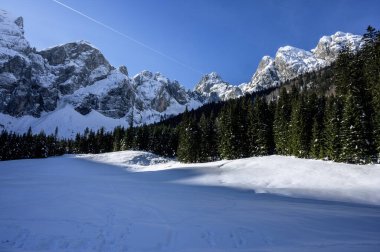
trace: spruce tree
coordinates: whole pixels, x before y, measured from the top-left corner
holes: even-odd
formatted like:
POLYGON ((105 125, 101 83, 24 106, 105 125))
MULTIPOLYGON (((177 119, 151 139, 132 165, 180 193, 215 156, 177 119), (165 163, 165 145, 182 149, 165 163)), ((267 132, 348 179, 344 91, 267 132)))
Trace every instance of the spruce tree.
POLYGON ((315 104, 309 104, 312 106, 314 105, 315 107, 314 111, 312 112, 313 116, 309 115, 312 116, 312 121, 313 121, 311 134, 312 136, 311 141, 310 152, 310 156, 314 158, 321 159, 325 157, 326 142, 324 136, 324 129, 325 125, 324 123, 325 105, 325 101, 324 97, 321 97, 317 99, 317 103, 315 104))
POLYGON ((113 136, 113 151, 120 151, 121 149, 121 142, 124 136, 124 128, 119 126, 115 128, 114 127, 113 136))
POLYGON ((248 152, 247 143, 247 136, 246 123, 242 117, 246 117, 246 109, 239 107, 237 101, 232 100, 227 103, 223 108, 218 119, 219 151, 222 158, 229 159, 233 159, 240 158, 246 156, 248 152))
POLYGON ((233 144, 231 140, 233 137, 233 132, 231 118, 231 114, 229 106, 225 105, 223 107, 217 120, 218 134, 219 138, 218 136, 219 141, 218 148, 221 158, 228 159, 233 159, 234 157, 231 151, 233 148, 233 144))
POLYGON ((121 150, 130 150, 134 149, 134 144, 135 132, 135 128, 131 127, 129 127, 125 132, 124 138, 122 140, 120 144, 121 146, 121 150))
POLYGON ((305 158, 309 155, 311 129, 308 106, 305 95, 301 94, 299 98, 294 100, 292 107, 291 121, 289 126, 290 128, 290 144, 291 154, 296 156, 305 158))
POLYGON ((180 161, 191 163, 190 162, 199 162, 199 148, 200 142, 199 135, 199 131, 195 116, 190 116, 187 112, 183 117, 180 127, 179 132, 179 137, 177 154, 180 161))
POLYGON ((366 144, 364 134, 364 130, 362 122, 362 118, 363 112, 362 108, 355 99, 354 95, 350 94, 345 99, 343 114, 342 127, 342 153, 341 157, 343 161, 351 163, 362 163, 366 162, 367 155, 366 150, 366 144))
POLYGON ((200 140, 199 157, 199 161, 202 162, 210 161, 214 160, 216 156, 215 149, 216 148, 215 141, 215 128, 212 117, 210 115, 207 119, 205 115, 206 114, 202 114, 199 122, 200 140))
POLYGON ((274 145, 272 125, 273 123, 271 114, 267 103, 265 99, 266 98, 258 97, 255 101, 252 113, 249 113, 248 117, 250 121, 248 125, 250 129, 249 134, 249 139, 251 140, 251 144, 253 144, 251 148, 251 155, 267 155, 273 153, 274 145))
POLYGON ((249 155, 251 156, 255 156, 259 155, 259 147, 257 141, 259 133, 258 132, 259 128, 258 117, 256 113, 255 114, 256 111, 253 106, 250 102, 247 107, 248 112, 247 116, 248 124, 248 128, 247 135, 249 143, 248 147, 249 155))
POLYGON ((280 95, 278 99, 276 108, 275 113, 273 126, 274 134, 274 138, 276 153, 282 155, 290 155, 289 140, 289 134, 290 136, 289 128, 291 113, 291 101, 288 93, 285 87, 283 87, 280 92, 280 95))
POLYGON ((336 161, 340 161, 341 154, 342 150, 342 138, 341 125, 343 114, 343 104, 342 99, 334 96, 330 96, 328 100, 325 113, 324 123, 325 127, 323 132, 323 136, 325 143, 324 155, 330 160, 336 161))

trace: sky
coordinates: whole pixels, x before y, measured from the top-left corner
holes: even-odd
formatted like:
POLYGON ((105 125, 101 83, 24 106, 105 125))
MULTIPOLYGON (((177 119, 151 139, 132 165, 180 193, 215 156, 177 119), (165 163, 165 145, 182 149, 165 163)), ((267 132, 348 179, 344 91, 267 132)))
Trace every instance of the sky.
POLYGON ((337 31, 363 34, 368 24, 380 29, 380 0, 234 0, 106 0, 58 0, 62 3, 92 18, 91 20, 59 4, 53 0, 0 0, 0 8, 8 11, 15 16, 23 16, 26 37, 38 50, 73 41, 86 40, 101 50, 110 63, 116 67, 126 65, 131 77, 143 70, 160 72, 170 79, 177 80, 186 87, 192 89, 204 74, 214 71, 220 74, 224 80, 232 84, 239 84, 250 80, 263 56, 268 55, 273 57, 280 46, 290 45, 308 50, 315 47, 320 37, 333 34, 337 31))

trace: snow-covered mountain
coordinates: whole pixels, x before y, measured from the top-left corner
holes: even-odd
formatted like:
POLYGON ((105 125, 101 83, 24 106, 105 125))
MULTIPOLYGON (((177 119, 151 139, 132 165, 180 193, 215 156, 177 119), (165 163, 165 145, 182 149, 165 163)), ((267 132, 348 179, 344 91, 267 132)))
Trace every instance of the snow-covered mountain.
POLYGON ((339 32, 331 36, 323 36, 314 50, 307 51, 289 46, 281 47, 277 52, 275 58, 264 56, 250 82, 238 86, 227 83, 215 72, 203 76, 193 91, 185 89, 181 84, 158 73, 144 71, 130 78, 126 66, 113 67, 95 46, 85 41, 73 42, 38 51, 29 44, 24 35, 24 23, 22 17, 15 17, 0 9, 0 127, 11 131, 24 132, 31 126, 34 132, 44 131, 49 134, 54 132, 56 127, 59 126, 59 136, 72 137, 78 132, 82 132, 87 126, 95 130, 101 127, 111 130, 118 125, 128 126, 132 116, 135 124, 152 123, 164 117, 181 113, 187 108, 196 108, 206 103, 236 98, 245 94, 278 86, 284 81, 306 72, 317 70, 331 64, 343 47, 347 46, 354 51, 359 49, 362 42, 360 36, 339 32))
POLYGON ((0 11, 0 18, 0 112, 1 126, 8 130, 23 132, 31 125, 35 132, 43 129, 47 133, 51 133, 58 125, 62 136, 73 137, 77 131, 82 131, 87 127, 96 129, 104 125, 108 130, 120 124, 127 127, 132 113, 135 124, 150 123, 159 120, 163 117, 183 112, 187 108, 196 108, 203 104, 203 98, 198 94, 187 90, 176 81, 173 81, 159 73, 154 74, 148 71, 144 71, 132 77, 128 76, 127 68, 123 66, 116 68, 111 65, 100 51, 88 42, 82 41, 70 43, 49 48, 41 51, 35 51, 24 37, 23 17, 13 17, 5 11, 0 11), (96 126, 91 118, 96 118, 96 126))
POLYGON ((222 80, 222 78, 215 72, 211 73, 203 76, 199 83, 195 86, 194 91, 198 93, 202 96, 207 98, 207 101, 211 102, 216 101, 232 99, 237 98, 243 95, 242 91, 239 87, 232 85, 222 80))
POLYGON ((269 56, 264 56, 259 65, 250 82, 239 86, 243 92, 242 93, 259 91, 278 86, 283 82, 304 73, 318 70, 329 65, 334 61, 335 61, 340 51, 345 47, 346 47, 355 52, 363 45, 362 36, 350 34, 350 33, 337 32, 330 36, 324 36, 320 39, 318 44, 315 49, 308 51, 290 46, 286 46, 279 48, 274 59, 269 56))

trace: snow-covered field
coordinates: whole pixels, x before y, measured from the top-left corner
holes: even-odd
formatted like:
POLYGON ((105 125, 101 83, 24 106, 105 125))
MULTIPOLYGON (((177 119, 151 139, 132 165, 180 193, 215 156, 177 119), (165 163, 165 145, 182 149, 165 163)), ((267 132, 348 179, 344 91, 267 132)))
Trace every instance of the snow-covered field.
POLYGON ((94 155, 68 156, 35 160, 0 161, 0 251, 380 251, 380 165, 357 166, 276 156, 243 159, 231 161, 221 161, 204 164, 183 164, 147 153, 128 151, 94 155))

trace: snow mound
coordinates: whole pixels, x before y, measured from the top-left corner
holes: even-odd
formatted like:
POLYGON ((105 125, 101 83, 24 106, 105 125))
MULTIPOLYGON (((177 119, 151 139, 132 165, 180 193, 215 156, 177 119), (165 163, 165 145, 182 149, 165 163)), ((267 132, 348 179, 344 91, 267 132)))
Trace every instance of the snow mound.
POLYGON ((118 151, 120 152, 115 152, 99 154, 92 154, 78 155, 78 157, 87 159, 93 161, 102 163, 106 163, 120 166, 132 168, 136 169, 142 166, 152 166, 160 164, 168 164, 171 160, 148 152, 138 151, 118 151))
POLYGON ((315 160, 309 160, 292 157, 276 156, 266 156, 236 160, 228 162, 218 168, 220 173, 205 174, 203 177, 197 178, 192 182, 221 185, 238 188, 247 189, 253 189, 258 193, 271 193, 295 197, 339 201, 360 203, 380 205, 380 165, 353 165, 315 160))
POLYGON ((230 161, 226 160, 199 164, 186 164, 163 158, 147 152, 137 151, 124 151, 101 154, 80 155, 80 157, 98 162, 127 167, 132 171, 141 172, 181 169, 193 170, 196 175, 189 178, 182 178, 175 181, 179 183, 210 186, 220 186, 248 190, 253 190, 257 193, 269 193, 293 197, 347 202, 367 204, 380 205, 380 165, 354 165, 315 160, 302 159, 275 155, 262 157, 255 157, 230 161))

